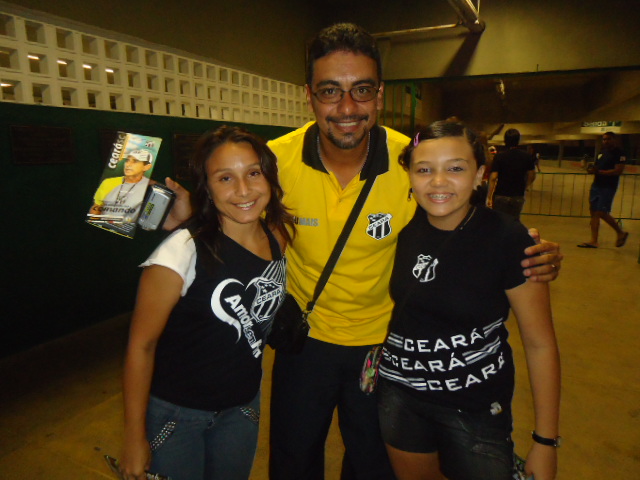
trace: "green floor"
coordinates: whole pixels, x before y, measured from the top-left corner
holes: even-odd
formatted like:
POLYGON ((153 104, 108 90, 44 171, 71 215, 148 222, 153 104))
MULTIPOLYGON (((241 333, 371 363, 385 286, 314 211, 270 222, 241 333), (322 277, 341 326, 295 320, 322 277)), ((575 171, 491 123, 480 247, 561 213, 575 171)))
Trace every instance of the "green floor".
MULTIPOLYGON (((615 237, 611 229, 603 227, 599 249, 578 249, 575 244, 588 240, 588 219, 526 216, 522 219, 527 225, 539 227, 544 237, 559 241, 566 257, 560 279, 551 286, 556 328, 563 362, 563 390, 561 430, 566 442, 559 452, 559 479, 640 478, 640 335, 640 267, 639 263, 640 221, 625 222, 624 228, 632 233, 624 248, 614 248, 615 237)), ((121 435, 121 408, 120 372, 128 318, 123 316, 70 336, 0 361, 0 478, 14 480, 46 479, 51 480, 88 480, 113 478, 102 460, 102 454, 119 455, 121 435)), ((514 403, 515 427, 514 437, 520 454, 527 452, 532 421, 530 396, 519 343, 515 334, 512 341, 520 373, 514 403)), ((251 479, 266 479, 268 451, 268 401, 272 352, 267 348, 263 397, 263 413, 259 449, 251 479)), ((338 432, 333 427, 327 447, 327 480, 338 479, 342 448, 338 432)))

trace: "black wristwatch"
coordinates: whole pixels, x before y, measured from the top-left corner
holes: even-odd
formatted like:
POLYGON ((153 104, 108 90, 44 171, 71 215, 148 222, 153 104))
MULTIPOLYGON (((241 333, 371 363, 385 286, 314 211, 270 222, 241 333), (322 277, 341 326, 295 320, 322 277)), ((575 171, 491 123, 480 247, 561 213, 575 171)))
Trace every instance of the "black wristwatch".
POLYGON ((531 431, 532 439, 536 442, 543 445, 554 447, 560 447, 562 443, 562 437, 559 436, 554 438, 547 438, 539 436, 535 431, 531 431))

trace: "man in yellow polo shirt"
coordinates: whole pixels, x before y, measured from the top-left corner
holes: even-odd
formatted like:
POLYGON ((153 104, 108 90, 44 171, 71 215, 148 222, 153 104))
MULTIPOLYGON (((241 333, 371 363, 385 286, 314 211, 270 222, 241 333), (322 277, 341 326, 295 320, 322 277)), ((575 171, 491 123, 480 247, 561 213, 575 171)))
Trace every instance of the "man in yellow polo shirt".
POLYGON ((310 301, 317 281, 367 177, 377 175, 375 183, 349 237, 347 245, 331 275, 312 314, 311 320, 313 327, 310 336, 324 342, 349 346, 381 343, 386 333, 386 324, 381 318, 389 319, 391 311, 388 288, 397 235, 410 219, 415 211, 415 202, 408 198, 408 175, 397 162, 392 162, 389 158, 396 158, 408 140, 403 134, 376 125, 367 131, 363 146, 361 170, 343 185, 333 171, 326 168, 316 146, 320 130, 317 123, 313 123, 268 144, 278 157, 279 178, 285 192, 285 199, 296 219, 298 236, 287 252, 289 271, 288 289, 303 307, 310 301), (302 152, 304 144, 312 146, 305 156, 302 152))
MULTIPOLYGON (((409 141, 406 136, 377 124, 377 113, 382 108, 383 88, 380 59, 373 37, 356 25, 338 24, 324 30, 310 43, 307 59, 307 98, 317 120, 268 144, 278 157, 280 183, 285 193, 284 202, 297 218, 297 237, 288 248, 288 289, 303 307, 312 297, 314 288, 366 178, 378 176, 345 247, 309 319, 311 330, 302 353, 295 355, 277 352, 273 372, 271 407, 270 478, 274 480, 320 480, 324 478, 324 445, 334 410, 337 406, 345 451, 341 479, 394 479, 379 431, 375 395, 366 395, 359 390, 359 373, 370 346, 383 343, 393 307, 388 290, 397 236, 413 215, 417 206, 409 197, 409 177, 398 163, 399 154, 409 141)), ((559 253, 528 259, 525 266, 561 261, 559 253)), ((549 243, 532 247, 528 254, 557 251, 557 245, 549 243)), ((546 265, 525 273, 545 274, 557 268, 546 265)), ((542 280, 555 279, 555 273, 543 276, 542 280)))

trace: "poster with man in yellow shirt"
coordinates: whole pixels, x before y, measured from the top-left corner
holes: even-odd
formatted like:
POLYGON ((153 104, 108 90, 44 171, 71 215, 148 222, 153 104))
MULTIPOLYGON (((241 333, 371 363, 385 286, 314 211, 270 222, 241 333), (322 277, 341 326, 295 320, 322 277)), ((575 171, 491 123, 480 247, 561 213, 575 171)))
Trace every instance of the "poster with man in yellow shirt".
POLYGON ((87 223, 130 238, 135 234, 136 224, 150 179, 153 168, 162 139, 157 137, 152 137, 122 132, 118 132, 116 141, 114 143, 99 186, 94 195, 93 203, 87 214, 87 223))

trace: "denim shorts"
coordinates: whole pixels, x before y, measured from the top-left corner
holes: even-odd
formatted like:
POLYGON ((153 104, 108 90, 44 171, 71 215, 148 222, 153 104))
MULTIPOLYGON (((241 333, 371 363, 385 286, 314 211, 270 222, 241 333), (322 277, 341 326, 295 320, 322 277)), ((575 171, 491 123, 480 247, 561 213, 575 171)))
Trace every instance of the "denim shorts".
POLYGON ((216 412, 193 409, 179 406, 152 396, 150 398, 147 411, 147 437, 152 450, 151 472, 169 476, 174 480, 245 480, 249 478, 256 451, 260 410, 260 392, 254 399, 245 405, 234 407, 216 412))
POLYGON ((512 417, 510 405, 503 405, 500 413, 494 415, 490 411, 476 412, 468 412, 433 404, 423 401, 387 380, 381 379, 379 383, 378 397, 380 426, 385 443, 402 451, 417 453, 438 453, 442 473, 450 480, 511 480, 514 469, 514 445, 511 438, 512 428, 512 417))
POLYGON ((611 211, 616 189, 614 188, 592 185, 590 192, 590 199, 589 197, 591 211, 596 211, 609 213, 611 211))

